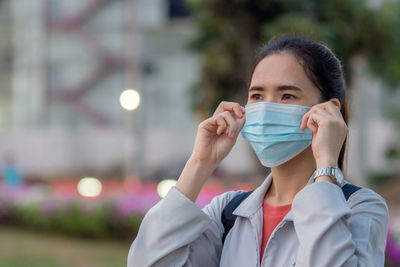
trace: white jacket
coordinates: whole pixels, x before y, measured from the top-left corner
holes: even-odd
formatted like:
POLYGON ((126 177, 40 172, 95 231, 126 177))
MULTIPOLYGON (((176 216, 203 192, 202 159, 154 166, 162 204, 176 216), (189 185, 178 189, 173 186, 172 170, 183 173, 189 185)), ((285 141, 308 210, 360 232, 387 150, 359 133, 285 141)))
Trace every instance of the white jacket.
MULTIPOLYGON (((312 182, 311 177, 309 182, 294 198, 291 209, 271 235, 264 252, 261 266, 270 267, 330 267, 341 266, 384 267, 386 238, 388 223, 388 210, 384 199, 372 190, 363 188, 352 194, 346 203, 342 190, 337 185, 327 182, 312 182)), ((137 236, 129 250, 127 267, 145 267, 149 266, 176 267, 186 266, 205 267, 221 266, 226 267, 253 267, 260 266, 260 250, 262 239, 263 210, 262 205, 265 193, 271 184, 272 178, 271 173, 261 185, 238 206, 233 213, 238 216, 236 222, 227 236, 223 248, 221 240, 224 230, 221 220, 221 213, 225 206, 234 196, 243 191, 230 191, 215 197, 207 206, 201 209, 175 187, 146 214, 142 222, 137 236)))

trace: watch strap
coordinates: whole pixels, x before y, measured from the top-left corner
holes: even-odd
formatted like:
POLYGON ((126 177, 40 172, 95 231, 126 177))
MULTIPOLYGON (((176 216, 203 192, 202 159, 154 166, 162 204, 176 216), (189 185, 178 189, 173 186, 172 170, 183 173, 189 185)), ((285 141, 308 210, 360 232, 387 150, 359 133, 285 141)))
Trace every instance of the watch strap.
POLYGON ((315 179, 321 176, 327 176, 331 177, 335 184, 341 186, 340 181, 338 181, 338 180, 335 173, 336 169, 337 169, 341 170, 336 166, 328 166, 330 167, 325 167, 317 169, 313 174, 313 178, 312 179, 314 183, 315 181, 315 179))

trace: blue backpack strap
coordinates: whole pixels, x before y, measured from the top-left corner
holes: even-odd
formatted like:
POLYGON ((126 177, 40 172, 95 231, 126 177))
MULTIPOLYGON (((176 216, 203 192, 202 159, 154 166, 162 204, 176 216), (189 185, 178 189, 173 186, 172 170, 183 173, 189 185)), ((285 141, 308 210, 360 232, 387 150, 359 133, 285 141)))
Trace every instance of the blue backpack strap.
POLYGON ((346 200, 347 201, 352 194, 362 188, 349 183, 348 183, 346 184, 342 187, 342 190, 346 200))
MULTIPOLYGON (((222 212, 221 220, 224 227, 224 233, 222 239, 222 245, 224 245, 224 242, 226 237, 230 230, 233 226, 237 217, 236 215, 233 215, 233 212, 240 203, 250 195, 253 191, 248 191, 250 192, 243 192, 235 196, 225 207, 222 212)), ((349 183, 347 183, 341 188, 345 197, 346 201, 347 201, 352 194, 362 188, 349 183)))
POLYGON ((250 192, 243 192, 235 196, 225 207, 222 212, 222 215, 221 220, 225 230, 222 239, 222 244, 224 244, 225 239, 228 233, 233 226, 235 222, 237 216, 232 214, 234 213, 233 212, 240 203, 250 195, 253 191, 248 191, 250 192))

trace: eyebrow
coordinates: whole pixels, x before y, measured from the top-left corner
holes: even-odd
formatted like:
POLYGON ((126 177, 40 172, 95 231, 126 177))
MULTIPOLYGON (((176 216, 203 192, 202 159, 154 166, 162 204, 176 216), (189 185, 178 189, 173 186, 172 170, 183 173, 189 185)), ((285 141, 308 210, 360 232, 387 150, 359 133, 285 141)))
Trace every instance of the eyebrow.
MULTIPOLYGON (((281 91, 285 90, 289 90, 300 91, 300 92, 304 91, 304 90, 296 86, 292 85, 280 85, 276 87, 276 90, 281 91)), ((254 91, 264 91, 266 90, 262 87, 258 86, 252 86, 249 90, 249 92, 254 91)))

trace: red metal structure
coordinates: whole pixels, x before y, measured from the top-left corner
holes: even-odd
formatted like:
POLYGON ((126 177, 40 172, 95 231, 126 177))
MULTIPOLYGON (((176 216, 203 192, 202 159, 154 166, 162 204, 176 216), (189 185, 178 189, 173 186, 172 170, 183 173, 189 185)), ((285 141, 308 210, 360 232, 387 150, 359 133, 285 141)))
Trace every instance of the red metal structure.
POLYGON ((85 116, 96 125, 105 126, 111 124, 110 119, 97 108, 84 101, 83 97, 88 91, 93 90, 98 83, 112 73, 116 71, 130 71, 131 68, 125 69, 125 67, 130 65, 127 61, 123 51, 112 51, 106 47, 100 37, 92 30, 85 26, 89 20, 102 10, 107 8, 110 3, 121 2, 121 9, 123 9, 125 2, 131 2, 128 0, 90 0, 86 6, 73 15, 65 17, 55 17, 51 12, 53 1, 48 1, 46 5, 45 15, 45 21, 46 31, 49 35, 55 33, 64 33, 74 37, 82 42, 82 44, 89 48, 95 53, 97 60, 95 65, 88 75, 77 81, 65 86, 61 85, 58 89, 53 87, 48 83, 46 93, 48 101, 60 101, 71 106, 75 110, 85 116))

